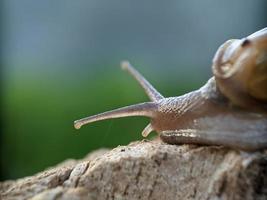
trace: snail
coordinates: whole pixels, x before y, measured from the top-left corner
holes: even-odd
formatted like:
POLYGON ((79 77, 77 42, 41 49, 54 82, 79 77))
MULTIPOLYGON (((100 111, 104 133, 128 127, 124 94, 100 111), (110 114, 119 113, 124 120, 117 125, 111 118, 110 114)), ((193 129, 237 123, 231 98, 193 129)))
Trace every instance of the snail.
POLYGON ((171 144, 223 145, 230 148, 248 151, 255 151, 267 148, 267 27, 242 39, 232 39, 227 41, 219 47, 213 59, 212 65, 213 77, 208 80, 206 84, 199 89, 181 96, 165 98, 133 67, 126 61, 121 63, 122 68, 130 73, 139 83, 143 88, 151 101, 120 108, 78 120, 74 122, 75 129, 79 129, 82 125, 101 120, 132 116, 143 116, 148 117, 152 120, 145 128, 142 133, 145 138, 151 131, 155 131, 159 134, 162 141, 171 144))

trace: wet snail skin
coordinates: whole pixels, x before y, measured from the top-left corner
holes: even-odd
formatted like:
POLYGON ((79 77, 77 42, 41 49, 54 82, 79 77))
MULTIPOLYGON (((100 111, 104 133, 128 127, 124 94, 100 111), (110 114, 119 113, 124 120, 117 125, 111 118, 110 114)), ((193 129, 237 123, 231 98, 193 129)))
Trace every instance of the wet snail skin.
POLYGON ((83 125, 101 120, 132 116, 143 116, 148 117, 152 120, 143 130, 142 134, 145 138, 152 131, 156 131, 164 142, 171 144, 186 144, 213 145, 221 145, 232 148, 249 151, 254 151, 267 148, 267 27, 242 39, 235 39, 229 40, 220 46, 215 55, 213 60, 212 69, 214 76, 208 80, 206 84, 199 89, 180 96, 165 98, 136 70, 126 61, 122 62, 122 68, 130 73, 139 83, 143 88, 151 101, 121 108, 99 114, 78 120, 74 122, 74 126, 78 129, 83 125))

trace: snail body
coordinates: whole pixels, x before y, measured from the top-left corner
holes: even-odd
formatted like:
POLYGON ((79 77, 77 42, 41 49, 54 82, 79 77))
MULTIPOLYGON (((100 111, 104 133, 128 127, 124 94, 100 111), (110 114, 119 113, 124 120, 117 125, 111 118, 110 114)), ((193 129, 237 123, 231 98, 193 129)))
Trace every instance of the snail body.
POLYGON ((220 145, 226 146, 232 148, 250 151, 254 151, 267 148, 267 27, 243 39, 237 40, 229 40, 222 45, 217 51, 213 60, 212 70, 214 75, 204 86, 199 89, 178 97, 165 98, 137 71, 126 61, 122 63, 122 68, 128 71, 139 83, 144 89, 151 101, 121 108, 78 120, 74 122, 75 128, 79 129, 82 125, 96 121, 114 118, 133 116, 145 116, 151 118, 151 121, 141 134, 145 137, 153 130, 159 133, 162 140, 167 143, 172 144, 183 144, 220 145))

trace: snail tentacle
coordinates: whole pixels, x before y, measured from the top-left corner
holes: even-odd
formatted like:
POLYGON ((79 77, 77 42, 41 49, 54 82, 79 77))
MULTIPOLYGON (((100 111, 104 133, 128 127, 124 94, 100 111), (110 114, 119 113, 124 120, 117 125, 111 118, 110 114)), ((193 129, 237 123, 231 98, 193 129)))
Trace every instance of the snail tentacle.
POLYGON ((128 61, 124 61, 121 63, 121 67, 124 71, 125 70, 131 74, 143 88, 150 99, 152 101, 157 101, 164 98, 147 80, 132 66, 131 65, 128 61))

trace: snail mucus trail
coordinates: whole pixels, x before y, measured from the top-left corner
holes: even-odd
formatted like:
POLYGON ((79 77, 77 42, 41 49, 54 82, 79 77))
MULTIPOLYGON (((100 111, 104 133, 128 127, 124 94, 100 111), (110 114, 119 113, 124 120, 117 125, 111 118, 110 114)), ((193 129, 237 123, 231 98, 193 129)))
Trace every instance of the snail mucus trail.
POLYGON ((254 151, 267 148, 267 27, 242 39, 233 39, 227 41, 219 47, 214 57, 212 65, 213 77, 209 79, 205 85, 199 89, 181 96, 165 98, 134 68, 126 61, 122 62, 121 67, 133 76, 143 88, 151 101, 121 108, 99 114, 78 120, 74 122, 75 128, 79 129, 83 125, 97 121, 114 118, 134 116, 142 116, 149 117, 151 120, 141 134, 145 137, 152 131, 157 131, 163 141, 170 144, 186 144, 213 145, 221 145, 232 148, 249 151, 254 151))

